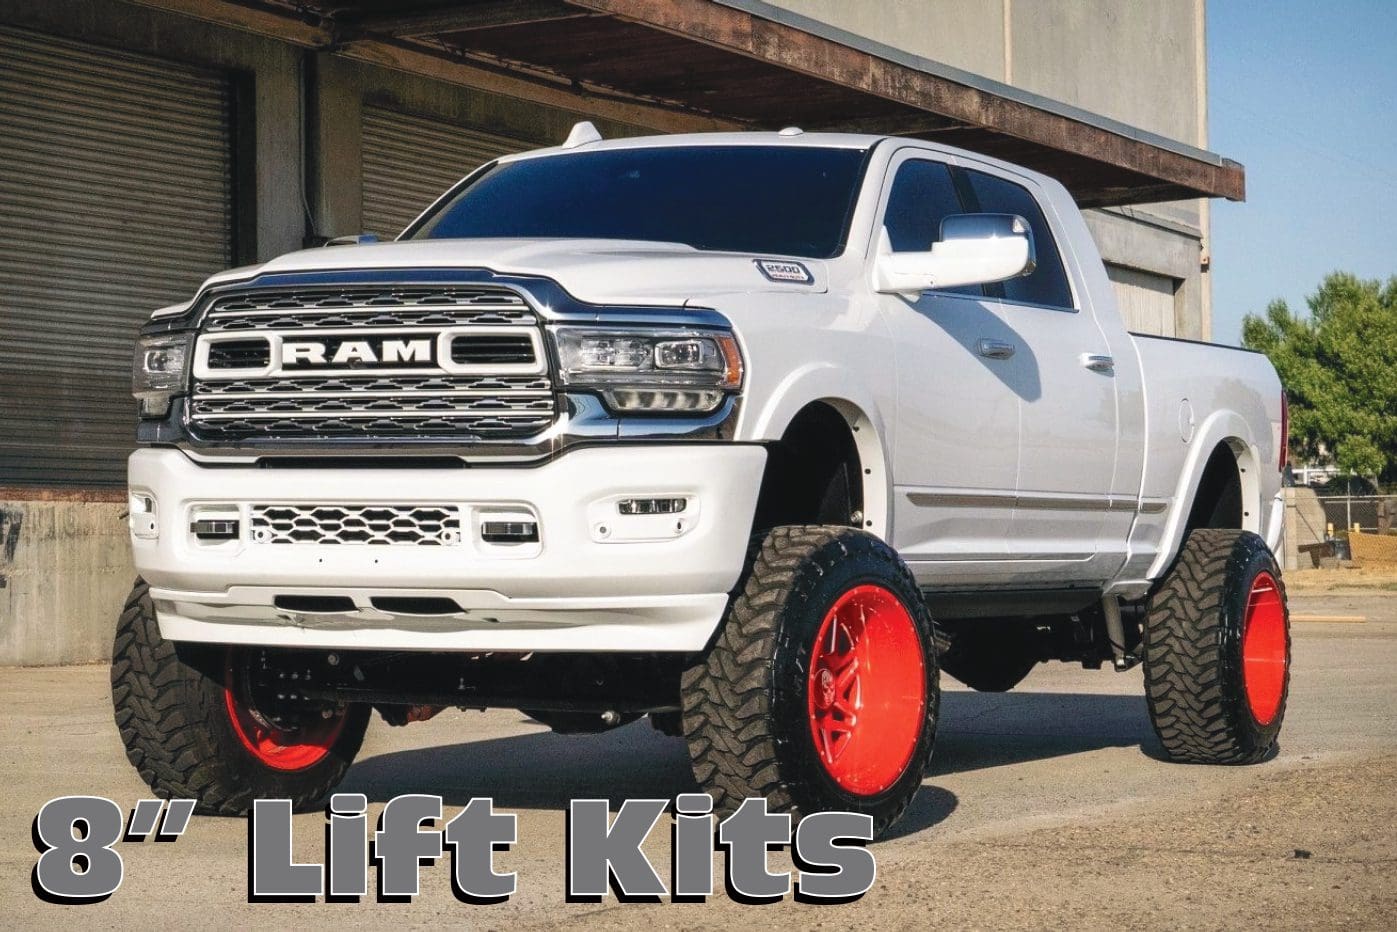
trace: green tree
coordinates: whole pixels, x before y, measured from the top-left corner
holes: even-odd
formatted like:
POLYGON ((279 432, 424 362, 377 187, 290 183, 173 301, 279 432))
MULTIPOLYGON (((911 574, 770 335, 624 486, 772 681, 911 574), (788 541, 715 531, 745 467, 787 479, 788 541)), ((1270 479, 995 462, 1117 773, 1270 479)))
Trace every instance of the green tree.
POLYGON ((1378 476, 1387 481, 1397 480, 1397 275, 1385 282, 1362 280, 1348 273, 1331 273, 1307 300, 1310 318, 1296 317, 1282 299, 1269 303, 1264 316, 1247 315, 1243 323, 1243 346, 1265 352, 1276 368, 1290 397, 1291 451, 1299 458, 1314 457, 1323 445, 1339 467, 1358 476, 1378 476))

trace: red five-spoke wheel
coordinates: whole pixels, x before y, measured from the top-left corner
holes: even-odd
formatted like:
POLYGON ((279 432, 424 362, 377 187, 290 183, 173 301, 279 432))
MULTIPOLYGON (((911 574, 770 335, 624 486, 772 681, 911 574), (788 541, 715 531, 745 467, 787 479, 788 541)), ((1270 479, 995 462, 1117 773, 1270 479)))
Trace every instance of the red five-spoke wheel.
POLYGON ((245 658, 230 649, 225 666, 224 702, 234 732, 244 748, 259 762, 272 769, 282 771, 300 771, 311 767, 323 760, 331 752, 345 725, 346 713, 342 708, 327 718, 315 711, 296 712, 293 719, 274 718, 260 708, 249 683, 245 658))
POLYGON ((1246 606, 1242 642, 1243 679, 1248 705, 1257 722, 1263 726, 1271 723, 1279 710, 1285 688, 1287 653, 1286 644, 1285 609, 1276 580, 1270 573, 1262 571, 1254 578, 1246 606))
POLYGON ((746 578, 728 610, 721 634, 703 658, 685 672, 682 683, 683 725, 698 783, 714 797, 715 812, 735 813, 747 799, 764 796, 772 809, 802 816, 825 811, 854 812, 872 817, 874 837, 888 829, 919 792, 934 744, 939 698, 938 662, 933 622, 912 573, 887 543, 861 530, 839 526, 783 526, 764 531, 753 549, 746 578))
POLYGON ((808 709, 810 729, 818 757, 828 774, 843 790, 860 795, 874 795, 891 787, 904 772, 917 747, 925 715, 926 675, 922 650, 913 618, 898 598, 882 586, 867 584, 848 589, 825 615, 813 647, 808 680, 808 709))

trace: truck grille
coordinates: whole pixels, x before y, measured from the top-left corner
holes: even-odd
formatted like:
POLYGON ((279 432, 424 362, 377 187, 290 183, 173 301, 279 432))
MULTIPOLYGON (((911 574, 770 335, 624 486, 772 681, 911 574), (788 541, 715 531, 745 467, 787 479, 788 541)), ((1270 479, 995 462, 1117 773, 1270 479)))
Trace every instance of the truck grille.
POLYGON ((523 299, 512 291, 467 287, 271 290, 231 295, 217 300, 205 317, 204 333, 270 329, 297 330, 367 326, 371 327, 536 324, 536 317, 523 299))
POLYGON ((537 316, 521 296, 509 291, 482 287, 383 286, 260 290, 217 297, 205 314, 196 351, 188 409, 191 434, 202 441, 235 443, 244 440, 314 441, 323 438, 362 440, 410 438, 462 441, 533 437, 556 421, 557 407, 537 316))
POLYGON ((251 539, 255 544, 382 545, 453 546, 461 542, 461 521, 459 508, 451 505, 326 505, 295 504, 291 505, 252 505, 250 516, 251 539))

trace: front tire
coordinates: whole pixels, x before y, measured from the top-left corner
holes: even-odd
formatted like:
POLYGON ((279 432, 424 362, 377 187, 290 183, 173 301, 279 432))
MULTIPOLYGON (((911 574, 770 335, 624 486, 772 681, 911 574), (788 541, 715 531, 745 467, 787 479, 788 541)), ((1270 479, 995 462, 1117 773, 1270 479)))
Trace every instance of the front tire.
POLYGON ((1262 760, 1271 752, 1281 728, 1288 690, 1290 655, 1289 619, 1280 571, 1264 540, 1252 532, 1200 528, 1190 533, 1173 568, 1152 597, 1144 629, 1144 668, 1148 706, 1153 726, 1168 756, 1177 762, 1244 765, 1262 760))
POLYGON ((905 810, 920 785, 931 754, 939 705, 938 670, 930 616, 910 573, 894 551, 872 535, 846 527, 794 526, 773 529, 757 542, 748 573, 732 603, 715 645, 683 676, 683 724, 696 779, 722 814, 734 811, 746 797, 764 797, 771 809, 800 815, 827 810, 859 811, 873 817, 875 834, 883 833, 905 810))
POLYGON ((146 582, 137 580, 120 618, 114 648, 111 676, 115 720, 131 763, 159 797, 196 799, 196 811, 204 814, 242 815, 256 798, 289 798, 297 812, 309 808, 340 782, 360 747, 371 711, 364 705, 318 709, 284 709, 257 686, 250 668, 258 656, 256 651, 215 646, 177 645, 161 637, 146 582))

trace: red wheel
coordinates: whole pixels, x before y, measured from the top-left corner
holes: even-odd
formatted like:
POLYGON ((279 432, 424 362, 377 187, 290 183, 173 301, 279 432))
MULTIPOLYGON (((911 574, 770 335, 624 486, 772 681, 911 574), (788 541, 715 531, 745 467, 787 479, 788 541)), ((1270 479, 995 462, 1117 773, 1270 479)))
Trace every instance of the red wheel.
POLYGON ((1192 763, 1243 764, 1263 761, 1273 753, 1285 713, 1289 675, 1290 647, 1284 585, 1278 567, 1264 540, 1254 533, 1232 529, 1194 529, 1185 540, 1175 564, 1152 595, 1143 628, 1145 687, 1152 724, 1166 754, 1173 760, 1192 763))
POLYGON ((193 799, 200 814, 243 815, 257 798, 289 799, 295 811, 309 811, 341 781, 361 746, 371 709, 367 704, 323 705, 277 698, 278 671, 301 674, 315 666, 316 655, 285 651, 276 653, 199 644, 176 644, 162 638, 148 586, 138 579, 121 616, 113 649, 112 694, 115 719, 130 762, 161 797, 193 799))
POLYGON ((825 615, 814 644, 808 681, 808 711, 811 734, 820 760, 829 775, 842 789, 861 795, 873 795, 888 789, 904 772, 920 739, 926 698, 926 675, 921 647, 914 621, 898 597, 880 585, 864 584, 846 591, 825 615))
POLYGON ((1286 612, 1276 579, 1268 572, 1262 571, 1254 578, 1246 606, 1242 644, 1243 678, 1249 708, 1259 724, 1268 725, 1276 718, 1285 691, 1287 657, 1286 612))
POLYGON ((326 717, 316 710, 297 710, 290 714, 274 714, 261 710, 269 705, 264 698, 262 708, 255 697, 246 666, 250 656, 230 650, 227 656, 223 694, 225 707, 234 732, 244 748, 259 762, 272 769, 282 771, 300 771, 314 766, 328 756, 344 729, 347 713, 343 708, 326 717))
POLYGON ((770 529, 758 539, 742 589, 730 604, 721 634, 703 658, 685 672, 682 684, 683 725, 697 782, 713 799, 719 814, 733 813, 747 798, 764 797, 771 810, 803 815, 824 811, 856 812, 871 816, 876 837, 902 814, 920 788, 933 748, 939 700, 939 678, 932 620, 912 574, 885 541, 849 527, 795 526, 770 529))

